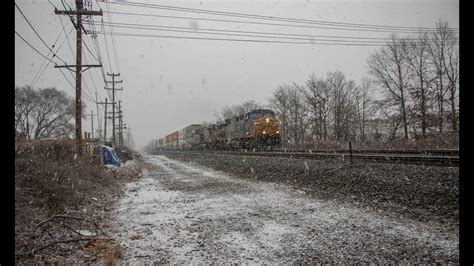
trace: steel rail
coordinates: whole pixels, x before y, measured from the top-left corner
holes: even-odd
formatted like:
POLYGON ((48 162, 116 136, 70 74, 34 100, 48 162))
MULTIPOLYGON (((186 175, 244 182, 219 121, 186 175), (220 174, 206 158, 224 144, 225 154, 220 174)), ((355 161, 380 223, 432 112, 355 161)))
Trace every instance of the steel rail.
MULTIPOLYGON (((397 150, 397 153, 381 153, 359 154, 361 153, 352 154, 352 159, 355 161, 365 161, 381 163, 410 164, 436 165, 441 166, 459 166, 459 155, 434 155, 427 153, 422 154, 404 153, 399 153, 403 150, 397 150)), ((283 158, 306 159, 322 160, 325 159, 337 159, 343 161, 351 161, 351 155, 347 152, 332 153, 328 152, 292 152, 288 151, 284 152, 278 151, 223 151, 221 150, 217 151, 203 150, 205 151, 175 150, 161 150, 167 152, 182 153, 224 155, 256 156, 265 157, 278 157, 283 158)))

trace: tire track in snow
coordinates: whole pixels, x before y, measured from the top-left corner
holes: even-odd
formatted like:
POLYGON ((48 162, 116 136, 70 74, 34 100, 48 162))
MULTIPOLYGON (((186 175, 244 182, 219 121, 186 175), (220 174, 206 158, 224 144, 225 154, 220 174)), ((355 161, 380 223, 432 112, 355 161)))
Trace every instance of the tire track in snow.
POLYGON ((148 176, 128 184, 126 194, 120 202, 115 214, 116 228, 115 237, 126 243, 125 262, 140 262, 201 263, 224 262, 259 263, 284 263, 301 261, 334 262, 375 262, 384 263, 396 261, 422 262, 427 261, 456 261, 458 257, 457 235, 429 225, 409 220, 395 220, 347 205, 312 198, 284 185, 237 179, 211 169, 170 159, 164 156, 146 155, 145 159, 156 166, 156 170, 149 170, 148 176))

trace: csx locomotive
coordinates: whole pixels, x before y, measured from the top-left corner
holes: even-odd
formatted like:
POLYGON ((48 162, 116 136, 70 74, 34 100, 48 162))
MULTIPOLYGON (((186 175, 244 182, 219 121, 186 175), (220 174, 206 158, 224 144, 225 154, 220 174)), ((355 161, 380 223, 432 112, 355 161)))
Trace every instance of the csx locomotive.
POLYGON ((223 122, 205 126, 198 124, 192 124, 182 129, 169 134, 155 142, 155 147, 163 149, 228 149, 251 148, 271 148, 281 143, 281 134, 280 123, 272 110, 264 109, 256 109, 241 115, 227 119, 223 122))

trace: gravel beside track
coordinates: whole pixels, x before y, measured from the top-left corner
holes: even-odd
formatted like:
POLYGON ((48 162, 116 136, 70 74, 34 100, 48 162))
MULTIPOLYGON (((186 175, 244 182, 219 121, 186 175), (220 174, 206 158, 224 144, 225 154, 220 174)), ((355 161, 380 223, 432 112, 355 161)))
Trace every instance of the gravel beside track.
POLYGON ((382 212, 393 217, 406 217, 425 222, 437 223, 454 231, 458 231, 459 221, 459 168, 455 167, 354 162, 335 160, 320 160, 277 158, 267 157, 209 154, 203 155, 191 152, 178 152, 168 151, 164 153, 170 158, 193 162, 235 175, 240 178, 253 179, 271 182, 284 183, 320 198, 329 199, 335 199, 361 207, 382 212))
MULTIPOLYGON (((296 160, 291 162, 279 159, 271 160, 254 157, 202 156, 195 154, 143 155, 148 165, 141 178, 127 184, 125 194, 112 214, 114 225, 113 237, 119 241, 123 248, 123 263, 139 263, 204 264, 240 263, 244 264, 309 263, 375 263, 379 264, 406 263, 426 263, 457 264, 459 259, 458 244, 458 232, 452 228, 431 220, 424 222, 401 215, 389 216, 387 209, 368 208, 357 205, 353 197, 346 197, 344 201, 339 199, 340 194, 328 195, 323 199, 317 189, 299 186, 292 182, 263 180, 263 172, 268 166, 281 172, 265 172, 274 176, 290 178, 287 173, 302 168, 310 172, 313 167, 325 168, 329 177, 340 171, 350 174, 345 163, 324 162, 325 167, 304 161, 291 166, 296 160), (204 163, 228 170, 218 171, 202 165, 204 163)), ((359 165, 358 170, 368 166, 359 165)), ((350 185, 357 187, 357 182, 350 185)), ((376 174, 379 170, 371 170, 376 174)))

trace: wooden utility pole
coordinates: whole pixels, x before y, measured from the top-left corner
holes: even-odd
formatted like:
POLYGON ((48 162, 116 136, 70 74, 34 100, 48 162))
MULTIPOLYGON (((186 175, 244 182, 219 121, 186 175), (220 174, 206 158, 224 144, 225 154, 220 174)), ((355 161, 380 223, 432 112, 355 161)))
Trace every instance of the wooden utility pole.
POLYGON ((127 145, 130 149, 133 145, 133 140, 131 136, 131 127, 127 127, 127 145))
MULTIPOLYGON (((115 127, 115 131, 116 129, 118 132, 118 146, 119 146, 123 145, 122 132, 122 130, 126 127, 122 126, 122 116, 121 111, 117 111, 118 115, 115 116, 115 119, 119 119, 119 125, 115 127)), ((112 115, 115 113, 111 112, 109 112, 107 113, 112 115)), ((113 119, 113 117, 112 116, 108 116, 109 119, 113 119)))
POLYGON ((91 130, 92 138, 94 138, 94 132, 93 134, 94 130, 93 123, 93 119, 94 113, 93 115, 93 111, 91 108, 91 114, 86 116, 90 116, 91 118, 91 130))
POLYGON ((100 121, 99 110, 98 106, 99 106, 97 95, 97 91, 96 90, 95 94, 96 109, 98 130, 98 138, 100 141, 101 135, 101 126, 100 121))
POLYGON ((122 128, 123 130, 122 125, 122 116, 123 118, 122 114, 121 105, 121 101, 119 101, 119 112, 118 110, 119 116, 119 142, 122 147, 123 145, 123 133, 122 128))
POLYGON ((81 89, 81 73, 91 67, 102 67, 102 65, 82 65, 82 30, 84 29, 82 23, 82 16, 84 15, 88 16, 97 15, 102 16, 102 11, 84 11, 83 6, 82 0, 75 0, 76 6, 76 11, 59 10, 55 9, 55 14, 60 15, 76 15, 76 22, 74 25, 76 29, 76 65, 64 65, 60 66, 56 65, 55 68, 67 68, 72 71, 71 67, 75 67, 76 77, 76 97, 75 120, 76 126, 75 130, 76 140, 76 148, 78 155, 82 155, 82 112, 81 89), (86 67, 86 69, 82 70, 82 67, 86 67))
POLYGON ((107 83, 112 83, 112 88, 104 88, 107 90, 112 90, 112 128, 113 132, 112 137, 114 143, 116 142, 115 133, 115 91, 118 90, 123 90, 123 88, 119 89, 116 89, 115 87, 115 83, 120 83, 124 82, 121 80, 119 81, 115 81, 115 77, 118 76, 120 76, 120 73, 114 74, 115 73, 109 74, 107 71, 107 75, 110 76, 112 76, 112 81, 104 81, 107 83))
POLYGON ((96 103, 99 104, 103 104, 105 105, 104 116, 104 145, 107 141, 106 137, 107 135, 107 129, 106 131, 107 127, 107 105, 112 103, 108 103, 107 101, 107 97, 105 100, 105 103, 101 102, 96 103))

